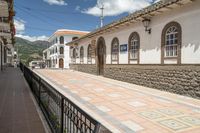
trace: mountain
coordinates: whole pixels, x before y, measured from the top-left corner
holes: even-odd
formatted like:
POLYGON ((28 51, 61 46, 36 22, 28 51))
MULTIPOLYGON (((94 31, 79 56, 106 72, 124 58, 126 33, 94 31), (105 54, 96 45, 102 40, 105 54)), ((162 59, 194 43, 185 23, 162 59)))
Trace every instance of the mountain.
POLYGON ((29 62, 33 60, 41 60, 42 58, 43 52, 42 54, 43 50, 45 50, 49 45, 50 47, 50 43, 46 41, 36 41, 32 42, 22 38, 16 37, 15 40, 16 44, 15 42, 15 49, 19 51, 18 52, 20 58, 22 62, 28 65, 29 62))

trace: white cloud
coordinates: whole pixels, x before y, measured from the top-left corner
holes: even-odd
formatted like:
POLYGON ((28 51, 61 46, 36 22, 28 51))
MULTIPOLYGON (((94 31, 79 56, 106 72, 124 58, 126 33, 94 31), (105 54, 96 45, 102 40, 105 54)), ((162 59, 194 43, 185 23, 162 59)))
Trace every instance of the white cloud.
POLYGON ((76 11, 80 11, 80 6, 78 4, 75 8, 76 11))
POLYGON ((19 18, 18 18, 14 20, 14 22, 16 30, 16 35, 14 36, 19 37, 30 41, 43 40, 48 40, 48 37, 44 35, 40 36, 32 36, 24 35, 25 33, 25 29, 26 25, 25 27, 26 22, 23 20, 19 18))
MULTIPOLYGON (((96 16, 100 16, 101 14, 101 10, 98 8, 102 7, 103 4, 104 6, 104 16, 115 16, 126 12, 131 13, 135 11, 145 7, 156 1, 154 0, 97 0, 97 4, 93 7, 91 7, 82 11, 82 13, 84 13, 96 16)), ((158 0, 156 0, 157 3, 158 0)))
POLYGON ((68 4, 64 1, 66 0, 43 0, 43 1, 48 3, 50 5, 58 5, 61 6, 66 5, 68 4))
POLYGON ((34 42, 32 41, 42 40, 47 41, 48 39, 48 37, 44 35, 42 36, 31 36, 19 34, 14 35, 17 37, 18 37, 28 40, 34 42))
POLYGON ((14 23, 16 29, 16 33, 19 34, 25 33, 24 32, 25 28, 25 24, 26 22, 24 20, 20 19, 16 19, 15 18, 14 23))

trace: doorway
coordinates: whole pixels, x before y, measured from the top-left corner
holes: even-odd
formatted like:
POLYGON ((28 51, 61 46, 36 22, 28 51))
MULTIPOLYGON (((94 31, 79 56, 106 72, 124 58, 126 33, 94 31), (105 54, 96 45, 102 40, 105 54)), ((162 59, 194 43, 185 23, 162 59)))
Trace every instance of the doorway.
POLYGON ((104 68, 106 61, 106 48, 105 41, 103 37, 101 37, 98 39, 97 46, 97 61, 98 59, 97 65, 98 63, 97 69, 97 73, 100 75, 104 75, 104 68))
POLYGON ((59 68, 63 68, 62 69, 64 68, 64 64, 63 59, 59 59, 59 68))

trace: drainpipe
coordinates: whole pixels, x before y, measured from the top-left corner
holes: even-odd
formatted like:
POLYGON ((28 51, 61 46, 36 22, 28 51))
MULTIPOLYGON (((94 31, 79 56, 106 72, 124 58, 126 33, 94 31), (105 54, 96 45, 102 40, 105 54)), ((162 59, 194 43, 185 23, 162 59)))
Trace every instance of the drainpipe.
POLYGON ((3 58, 2 55, 3 57, 2 45, 1 43, 1 71, 3 71, 3 63, 2 60, 3 62, 3 58))

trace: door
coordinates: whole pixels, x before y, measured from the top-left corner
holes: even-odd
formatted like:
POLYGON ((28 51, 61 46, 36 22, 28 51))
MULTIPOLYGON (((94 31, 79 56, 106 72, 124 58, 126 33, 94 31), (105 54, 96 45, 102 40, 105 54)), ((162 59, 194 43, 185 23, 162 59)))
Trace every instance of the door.
POLYGON ((100 75, 104 75, 104 71, 105 59, 106 51, 105 42, 103 38, 102 39, 98 41, 97 53, 98 57, 98 74, 100 75))
POLYGON ((59 59, 59 68, 64 68, 63 59, 59 59))

